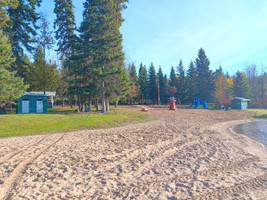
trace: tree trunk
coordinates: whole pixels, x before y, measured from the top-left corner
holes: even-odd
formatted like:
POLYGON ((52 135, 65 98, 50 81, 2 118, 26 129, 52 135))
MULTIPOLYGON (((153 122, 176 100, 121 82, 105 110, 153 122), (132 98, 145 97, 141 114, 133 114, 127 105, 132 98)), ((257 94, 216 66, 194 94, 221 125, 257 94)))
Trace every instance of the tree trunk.
POLYGON ((64 96, 62 99, 62 107, 64 107, 64 96))
POLYGON ((115 108, 119 107, 118 106, 119 100, 116 100, 115 108))
POLYGON ((102 108, 101 113, 106 113, 105 98, 105 87, 103 78, 101 84, 101 88, 102 102, 102 108))
POLYGON ((106 99, 106 110, 108 113, 109 110, 110 105, 109 107, 109 101, 110 100, 106 99))
POLYGON ((95 101, 96 112, 97 111, 99 111, 98 102, 97 98, 95 101))
POLYGON ((88 103, 88 112, 91 112, 92 106, 92 98, 89 98, 88 103))
POLYGON ((5 107, 6 106, 1 107, 0 105, 0 114, 6 114, 5 107))

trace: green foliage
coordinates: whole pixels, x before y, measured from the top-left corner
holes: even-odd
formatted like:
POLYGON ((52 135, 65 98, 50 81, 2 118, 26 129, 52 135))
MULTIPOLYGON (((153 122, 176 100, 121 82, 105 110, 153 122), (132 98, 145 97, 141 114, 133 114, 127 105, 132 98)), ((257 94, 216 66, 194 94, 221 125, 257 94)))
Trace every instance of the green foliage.
POLYGON ((0 28, 8 26, 7 25, 7 23, 5 23, 9 20, 9 16, 8 18, 6 9, 9 7, 16 8, 18 3, 18 0, 0 0, 0 28))
POLYGON ((5 35, 1 29, 0 30, 0 69, 9 69, 11 68, 11 64, 16 60, 13 58, 12 57, 12 52, 11 45, 9 41, 7 36, 5 35))
POLYGON ((148 79, 147 70, 145 66, 144 67, 142 63, 140 64, 139 73, 139 77, 138 82, 140 89, 140 98, 142 101, 143 104, 143 100, 149 99, 148 98, 148 79))
POLYGON ((72 55, 74 42, 76 37, 74 33, 76 29, 75 24, 75 18, 73 10, 74 8, 72 1, 73 0, 54 0, 55 4, 54 13, 56 14, 56 18, 54 22, 54 29, 56 29, 55 34, 56 40, 58 41, 57 45, 58 47, 58 51, 60 52, 62 60, 66 60, 67 59, 72 55))
POLYGON ((235 97, 250 98, 251 98, 251 95, 249 86, 245 73, 243 72, 238 71, 234 77, 234 85, 233 90, 235 97))
POLYGON ((172 65, 170 75, 170 79, 169 83, 170 87, 177 87, 177 80, 175 71, 173 66, 172 65))
POLYGON ((18 3, 17 7, 9 7, 7 12, 10 19, 8 22, 8 27, 5 28, 5 32, 9 35, 12 45, 13 54, 17 59, 17 63, 21 62, 20 61, 20 57, 24 55, 24 47, 27 51, 31 52, 35 49, 34 48, 33 44, 36 42, 34 38, 37 34, 36 30, 37 30, 38 26, 37 25, 38 15, 36 12, 36 6, 40 7, 41 0, 18 0, 18 3))
POLYGON ((168 82, 166 74, 164 77, 163 72, 161 66, 159 66, 159 70, 158 71, 157 76, 160 92, 160 99, 161 103, 166 103, 168 102, 167 98, 168 100, 168 82))
POLYGON ((195 67, 193 61, 191 61, 189 65, 189 67, 187 73, 186 81, 188 90, 188 97, 186 101, 188 102, 192 102, 194 97, 196 97, 197 93, 197 76, 195 67))
POLYGON ((27 75, 27 81, 29 82, 30 86, 30 90, 37 91, 44 91, 44 85, 46 85, 46 87, 47 91, 54 91, 57 87, 58 83, 57 82, 58 74, 57 69, 57 65, 53 63, 47 64, 49 63, 46 63, 44 68, 44 62, 42 49, 39 45, 34 56, 34 62, 30 67, 29 71, 27 75))
POLYGON ((19 77, 16 77, 16 72, 11 72, 7 70, 3 69, 0 69, 0 102, 5 103, 3 104, 13 102, 18 98, 21 97, 23 93, 27 88, 28 86, 23 84, 23 79, 19 77))
POLYGON ((84 8, 83 19, 80 30, 81 34, 81 38, 83 46, 83 55, 89 63, 85 65, 86 69, 90 71, 94 72, 94 76, 98 77, 101 81, 102 110, 103 114, 106 112, 105 99, 105 87, 113 87, 110 77, 116 74, 122 74, 123 69, 124 65, 124 54, 122 51, 122 36, 119 30, 123 20, 121 12, 125 6, 125 0, 119 0, 121 1, 113 0, 108 1, 104 0, 87 0, 84 4, 84 8))
POLYGON ((187 81, 185 75, 184 67, 181 59, 180 62, 177 68, 178 74, 179 78, 178 76, 177 85, 177 95, 179 99, 180 99, 182 103, 186 103, 188 99, 188 90, 187 81))
POLYGON ((204 49, 200 48, 199 52, 198 53, 198 59, 197 57, 195 62, 196 66, 197 82, 196 95, 202 100, 211 101, 212 99, 212 93, 214 89, 214 82, 212 74, 210 69, 209 68, 210 62, 208 58, 205 53, 204 49))
POLYGON ((151 63, 148 74, 148 83, 149 95, 150 99, 152 102, 152 104, 156 104, 154 103, 157 102, 158 93, 157 82, 157 78, 154 66, 153 67, 153 63, 151 63))

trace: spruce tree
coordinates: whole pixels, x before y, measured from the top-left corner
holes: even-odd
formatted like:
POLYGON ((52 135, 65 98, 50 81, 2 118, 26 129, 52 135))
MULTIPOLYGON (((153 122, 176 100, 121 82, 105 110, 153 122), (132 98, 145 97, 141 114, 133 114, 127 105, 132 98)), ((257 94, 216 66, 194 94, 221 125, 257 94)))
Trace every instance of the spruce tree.
POLYGON ((10 7, 14 8, 13 9, 17 7, 18 1, 19 0, 0 0, 0 28, 6 27, 7 26, 7 22, 9 19, 9 18, 7 14, 7 9, 10 7))
POLYGON ((56 18, 54 22, 55 35, 57 42, 58 49, 56 50, 60 53, 62 61, 63 60, 67 60, 73 53, 73 41, 74 43, 76 37, 75 34, 76 27, 75 26, 75 18, 73 10, 74 8, 72 1, 73 0, 54 0, 55 4, 54 13, 56 14, 56 18))
POLYGON ((150 99, 152 102, 153 105, 157 100, 158 91, 157 82, 157 78, 154 66, 153 67, 153 63, 151 63, 148 73, 148 82, 149 80, 148 84, 149 94, 150 99))
POLYGON ((188 68, 187 73, 187 81, 188 93, 188 97, 187 101, 189 102, 193 102, 193 98, 196 97, 197 93, 197 76, 195 67, 193 61, 191 61, 188 68))
POLYGON ((195 65, 196 63, 197 82, 197 97, 198 97, 202 100, 211 101, 212 99, 212 94, 214 87, 214 83, 212 73, 210 69, 209 68, 210 62, 208 58, 205 53, 204 49, 200 48, 200 49, 198 52, 198 58, 196 58, 195 65))
POLYGON ((102 113, 106 113, 105 98, 105 87, 108 86, 109 79, 112 75, 117 74, 121 74, 123 69, 124 55, 122 51, 122 36, 119 29, 123 21, 121 12, 126 6, 125 4, 126 0, 86 0, 84 4, 84 8, 83 19, 80 30, 82 39, 85 46, 84 50, 89 53, 88 58, 90 70, 94 70, 96 76, 101 80, 102 111, 102 113))
POLYGON ((14 61, 14 58, 12 58, 12 52, 11 45, 9 42, 8 38, 5 34, 4 35, 2 30, 0 30, 0 104, 3 104, 3 107, 0 106, 0 114, 6 113, 5 112, 5 104, 8 103, 14 102, 18 97, 22 96, 22 93, 26 90, 28 86, 23 84, 23 79, 19 77, 16 76, 17 71, 10 72, 11 65, 14 61))
POLYGON ((250 98, 251 98, 251 95, 249 86, 248 81, 244 72, 237 71, 236 75, 234 77, 234 83, 233 90, 235 97, 250 98))
POLYGON ((160 96, 160 101, 162 102, 166 102, 166 100, 168 96, 168 90, 167 79, 166 74, 164 77, 163 72, 161 66, 159 66, 159 69, 157 75, 158 82, 159 86, 160 96))
POLYGON ((11 68, 11 64, 15 61, 15 58, 12 58, 12 52, 11 45, 9 41, 7 36, 5 35, 1 29, 0 30, 0 69, 9 69, 11 68))
POLYGON ((170 76, 170 80, 169 85, 172 87, 177 87, 177 80, 175 71, 173 65, 171 68, 170 76))
POLYGON ((36 7, 39 7, 41 3, 41 0, 18 0, 17 7, 8 7, 7 13, 10 18, 11 19, 7 22, 8 26, 3 30, 8 34, 12 44, 13 55, 16 59, 15 63, 12 68, 18 71, 18 75, 22 77, 24 72, 22 71, 21 64, 23 64, 22 58, 24 55, 24 49, 31 53, 35 50, 34 44, 36 43, 35 37, 37 34, 37 29, 39 28, 37 24, 39 17, 38 13, 36 11, 36 7))
POLYGON ((138 82, 140 89, 140 96, 141 102, 143 105, 144 99, 145 101, 148 97, 148 79, 147 70, 145 66, 144 67, 142 63, 140 64, 139 73, 139 77, 138 82))
POLYGON ((188 97, 187 98, 188 94, 188 88, 186 84, 186 80, 184 68, 182 61, 181 59, 177 68, 178 76, 179 77, 177 81, 177 92, 178 98, 182 101, 180 102, 185 103, 187 101, 188 97))

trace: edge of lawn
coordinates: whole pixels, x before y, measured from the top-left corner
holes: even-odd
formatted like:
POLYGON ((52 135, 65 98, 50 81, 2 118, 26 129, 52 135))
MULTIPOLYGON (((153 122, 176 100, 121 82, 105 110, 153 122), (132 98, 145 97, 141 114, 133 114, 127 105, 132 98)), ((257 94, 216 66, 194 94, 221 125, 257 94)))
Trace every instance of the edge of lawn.
POLYGON ((254 116, 254 118, 266 119, 267 117, 267 109, 261 108, 259 109, 247 109, 247 111, 249 111, 256 112, 254 116))
POLYGON ((0 138, 20 136, 34 135, 47 134, 62 133, 83 130, 105 129, 110 128, 120 127, 131 124, 142 123, 150 121, 156 120, 156 118, 144 113, 131 111, 127 111, 120 109, 112 109, 109 113, 102 114, 98 112, 86 113, 75 113, 74 109, 70 109, 64 110, 61 109, 57 110, 51 110, 46 114, 12 114, 0 115, 0 138))

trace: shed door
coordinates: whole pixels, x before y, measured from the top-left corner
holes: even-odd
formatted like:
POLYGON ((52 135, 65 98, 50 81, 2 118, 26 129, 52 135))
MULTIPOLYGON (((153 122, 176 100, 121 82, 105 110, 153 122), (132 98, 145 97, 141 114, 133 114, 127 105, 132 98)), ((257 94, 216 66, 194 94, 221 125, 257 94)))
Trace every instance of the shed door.
POLYGON ((22 113, 29 113, 29 100, 22 100, 22 113))
POLYGON ((36 103, 36 112, 39 113, 43 113, 43 100, 37 100, 36 103))

